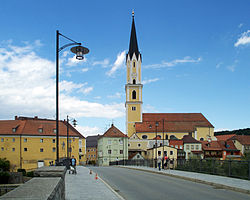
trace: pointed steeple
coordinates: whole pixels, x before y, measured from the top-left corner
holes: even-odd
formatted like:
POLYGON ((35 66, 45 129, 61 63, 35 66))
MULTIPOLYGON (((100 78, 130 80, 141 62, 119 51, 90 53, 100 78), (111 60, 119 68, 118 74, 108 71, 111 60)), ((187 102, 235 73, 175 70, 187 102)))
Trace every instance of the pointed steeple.
POLYGON ((140 53, 138 49, 138 45, 137 41, 136 32, 134 18, 134 10, 132 13, 132 22, 131 33, 130 38, 129 51, 127 55, 131 56, 130 57, 131 59, 134 53, 135 53, 137 60, 139 56, 140 54, 140 53))

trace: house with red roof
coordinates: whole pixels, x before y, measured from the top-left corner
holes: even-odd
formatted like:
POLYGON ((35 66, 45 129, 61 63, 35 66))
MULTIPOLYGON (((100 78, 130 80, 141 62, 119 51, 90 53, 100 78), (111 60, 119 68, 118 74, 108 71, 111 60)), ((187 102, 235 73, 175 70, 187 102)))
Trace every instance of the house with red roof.
POLYGON ((240 151, 241 155, 244 155, 246 151, 247 152, 250 152, 250 135, 236 135, 232 137, 229 140, 233 142, 234 146, 240 151))
POLYGON ((192 157, 193 158, 202 158, 203 153, 202 150, 202 146, 201 142, 195 139, 191 136, 191 134, 189 135, 184 135, 182 139, 183 140, 184 150, 186 154, 185 157, 186 155, 185 159, 188 159, 192 157))
MULTIPOLYGON (((16 171, 16 170, 20 168, 28 170, 33 170, 40 166, 48 166, 50 162, 55 163, 56 157, 56 121, 48 119, 43 119, 36 117, 32 118, 26 117, 18 117, 16 116, 14 120, 0 120, 0 158, 6 158, 10 161, 12 170, 16 171)), ((67 157, 67 153, 68 151, 69 157, 73 156, 77 159, 77 163, 81 162, 85 162, 86 158, 85 145, 85 137, 72 126, 65 121, 59 121, 59 158, 62 159, 67 157), (67 141, 67 126, 69 135, 68 140, 68 144, 67 141)))
POLYGON ((115 161, 124 160, 128 159, 128 137, 112 124, 110 128, 102 135, 101 134, 98 138, 98 165, 101 166, 109 166, 109 162, 115 161))

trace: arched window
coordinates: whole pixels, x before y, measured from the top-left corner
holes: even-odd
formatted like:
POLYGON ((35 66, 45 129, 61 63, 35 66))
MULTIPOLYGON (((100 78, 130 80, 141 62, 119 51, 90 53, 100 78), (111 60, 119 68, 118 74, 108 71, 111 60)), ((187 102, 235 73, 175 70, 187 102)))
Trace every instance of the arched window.
POLYGON ((167 136, 166 134, 165 139, 168 140, 168 135, 167 136))
POLYGON ((147 139, 147 135, 143 135, 142 138, 143 139, 147 139))
POLYGON ((136 99, 136 92, 135 89, 132 93, 132 99, 136 99))
POLYGON ((136 84, 136 80, 134 78, 133 80, 133 84, 136 84))
POLYGON ((204 141, 204 138, 200 138, 200 141, 204 141))
POLYGON ((135 62, 133 62, 133 67, 135 67, 135 62))

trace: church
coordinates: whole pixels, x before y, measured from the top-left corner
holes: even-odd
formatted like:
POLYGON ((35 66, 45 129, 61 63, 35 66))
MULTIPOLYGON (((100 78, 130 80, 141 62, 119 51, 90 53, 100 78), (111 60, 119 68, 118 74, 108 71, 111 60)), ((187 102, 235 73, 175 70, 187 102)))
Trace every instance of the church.
POLYGON ((132 15, 132 23, 129 47, 129 51, 126 55, 126 63, 127 75, 125 88, 126 96, 125 109, 126 107, 126 132, 129 138, 133 137, 142 140, 148 140, 157 139, 162 140, 177 139, 181 139, 185 135, 190 135, 197 140, 201 141, 210 139, 214 137, 214 127, 205 117, 202 113, 143 113, 142 110, 143 101, 142 98, 143 88, 141 72, 142 74, 142 57, 138 47, 135 24, 134 13, 132 15))

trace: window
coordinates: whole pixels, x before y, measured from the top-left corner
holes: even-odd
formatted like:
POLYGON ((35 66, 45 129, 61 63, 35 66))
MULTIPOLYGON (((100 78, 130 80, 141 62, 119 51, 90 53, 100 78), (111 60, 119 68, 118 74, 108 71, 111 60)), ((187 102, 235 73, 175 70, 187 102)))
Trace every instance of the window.
POLYGON ((95 154, 94 157, 95 159, 95 154))
POLYGON ((1 147, 1 151, 4 151, 4 147, 1 147))
POLYGON ((90 149, 88 149, 88 152, 90 152, 90 149))
POLYGON ((82 150, 83 149, 79 148, 79 152, 82 152, 82 150))
POLYGON ((132 106, 132 111, 135 111, 136 109, 136 107, 134 106, 132 106))
POLYGON ((133 67, 135 67, 135 62, 133 62, 133 67))
POLYGON ((56 140, 54 139, 52 141, 54 144, 56 140))
POLYGON ((130 147, 130 144, 128 144, 128 147, 130 147))
POLYGON ((194 150, 194 145, 191 145, 191 150, 194 150))
POLYGON ((12 151, 15 152, 15 148, 12 148, 12 151))
POLYGON ((120 154, 123 154, 123 150, 120 150, 120 154))
POLYGON ((27 152, 28 149, 26 148, 24 148, 24 152, 27 152))
POLYGON ((138 147, 141 147, 141 145, 142 144, 138 143, 138 147))
POLYGON ((175 146, 171 145, 172 148, 175 146))
POLYGON ((108 144, 111 145, 112 141, 110 140, 108 140, 108 144))
POLYGON ((40 139, 40 143, 43 143, 43 139, 40 139))
POLYGON ((43 152, 43 148, 40 148, 40 152, 43 152))
POLYGON ((180 149, 183 149, 183 147, 184 146, 180 145, 180 149))
POLYGON ((113 152, 110 150, 108 150, 108 154, 111 154, 113 152))
POLYGON ((24 138, 24 142, 27 142, 27 138, 24 138))
POLYGON ((56 152, 56 148, 54 146, 52 149, 53 152, 56 152))
POLYGON ((173 155, 173 151, 170 151, 170 155, 173 155))
POLYGON ((167 136, 166 134, 165 139, 168 140, 168 135, 167 136))
POLYGON ((93 156, 94 155, 91 155, 91 159, 93 156))
POLYGON ((196 150, 199 150, 199 145, 196 145, 196 150))
POLYGON ((134 78, 133 80, 133 84, 136 84, 136 80, 134 78))
POLYGON ((158 155, 161 155, 161 151, 158 151, 158 155))
POLYGON ((4 142, 4 138, 1 138, 1 142, 4 142))
POLYGON ((134 89, 132 92, 132 99, 136 99, 136 91, 134 89))
POLYGON ((178 145, 174 145, 176 146, 174 147, 178 149, 178 145))
POLYGON ((119 140, 121 146, 122 144, 123 146, 123 140, 119 140))
POLYGON ((72 148, 70 146, 69 151, 70 152, 72 152, 72 148))
POLYGON ((186 149, 189 150, 189 145, 186 145, 186 149))
POLYGON ((12 141, 15 142, 15 138, 13 138, 12 141))
POLYGON ((164 151, 164 155, 167 156, 167 151, 164 151))
POLYGON ((204 138, 200 138, 200 141, 204 141, 204 138))
POLYGON ((15 133, 16 132, 16 128, 12 128, 12 132, 15 133))
POLYGON ((143 139, 147 139, 148 136, 147 135, 143 135, 142 138, 143 139))
POLYGON ((53 133, 56 134, 57 130, 56 132, 56 129, 53 129, 53 133))
POLYGON ((43 133, 43 128, 39 128, 38 131, 39 133, 43 133))

